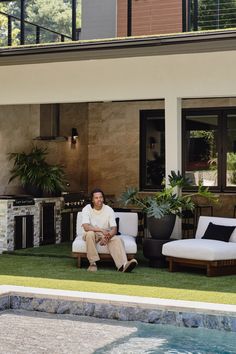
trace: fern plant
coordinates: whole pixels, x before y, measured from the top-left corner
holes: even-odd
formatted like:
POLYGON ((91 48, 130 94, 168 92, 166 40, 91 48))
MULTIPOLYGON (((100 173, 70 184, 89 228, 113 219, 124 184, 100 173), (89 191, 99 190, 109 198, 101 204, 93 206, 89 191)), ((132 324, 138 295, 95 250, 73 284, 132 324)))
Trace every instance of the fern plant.
POLYGON ((133 187, 128 187, 125 192, 122 193, 120 200, 125 205, 134 205, 138 207, 150 217, 154 217, 159 219, 166 215, 170 215, 173 214, 178 216, 182 216, 182 210, 194 210, 194 203, 192 199, 193 196, 201 196, 206 198, 211 201, 216 202, 217 198, 214 194, 209 191, 208 187, 203 186, 202 181, 198 187, 198 191, 194 193, 190 193, 182 195, 182 188, 189 186, 189 180, 185 178, 178 172, 171 171, 171 173, 168 177, 169 186, 151 196, 146 196, 144 197, 140 195, 138 189, 133 187))

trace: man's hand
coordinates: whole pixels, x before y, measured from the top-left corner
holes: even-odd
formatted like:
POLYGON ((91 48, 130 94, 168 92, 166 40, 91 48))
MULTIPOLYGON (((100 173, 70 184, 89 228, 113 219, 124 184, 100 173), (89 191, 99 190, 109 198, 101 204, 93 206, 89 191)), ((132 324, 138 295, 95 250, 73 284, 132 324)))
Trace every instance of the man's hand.
POLYGON ((107 245, 107 244, 111 238, 112 237, 110 233, 108 231, 105 237, 105 235, 104 235, 101 240, 100 243, 100 245, 107 245))
POLYGON ((109 231, 105 229, 101 229, 102 234, 106 237, 110 235, 110 232, 109 231))

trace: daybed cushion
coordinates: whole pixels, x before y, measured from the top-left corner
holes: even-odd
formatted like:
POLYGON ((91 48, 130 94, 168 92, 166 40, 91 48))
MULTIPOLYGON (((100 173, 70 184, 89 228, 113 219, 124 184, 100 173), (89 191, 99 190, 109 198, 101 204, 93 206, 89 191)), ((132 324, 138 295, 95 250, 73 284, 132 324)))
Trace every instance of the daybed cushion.
MULTIPOLYGON (((137 245, 133 236, 125 235, 120 235, 117 237, 119 237, 123 240, 125 248, 126 253, 129 254, 135 254, 137 251, 137 245)), ((77 236, 73 243, 72 248, 72 252, 81 253, 86 253, 86 244, 84 240, 77 236)), ((97 243, 97 247, 98 253, 106 254, 110 254, 109 253, 107 246, 102 246, 98 244, 97 243)))
MULTIPOLYGON (((236 218, 232 218, 216 217, 201 216, 199 219, 198 225, 196 233, 196 236, 195 236, 197 239, 202 237, 204 234, 208 226, 209 222, 211 222, 218 225, 232 226, 236 226, 236 218)), ((229 242, 236 242, 236 227, 235 229, 231 235, 229 242)))
MULTIPOLYGON (((115 214, 119 219, 119 230, 120 234, 119 237, 123 240, 125 248, 126 254, 133 254, 137 253, 137 245, 135 239, 137 235, 138 231, 138 217, 137 213, 116 212, 115 214)), ((86 243, 82 238, 84 231, 81 225, 82 219, 82 214, 80 211, 77 216, 76 232, 77 236, 73 242, 72 247, 72 252, 79 253, 86 253, 86 243)), ((97 244, 98 253, 105 254, 109 254, 107 246, 102 246, 97 244)))
POLYGON ((236 243, 204 239, 186 239, 174 241, 167 243, 163 246, 162 251, 163 255, 172 257, 199 260, 213 261, 218 260, 236 259, 236 243))

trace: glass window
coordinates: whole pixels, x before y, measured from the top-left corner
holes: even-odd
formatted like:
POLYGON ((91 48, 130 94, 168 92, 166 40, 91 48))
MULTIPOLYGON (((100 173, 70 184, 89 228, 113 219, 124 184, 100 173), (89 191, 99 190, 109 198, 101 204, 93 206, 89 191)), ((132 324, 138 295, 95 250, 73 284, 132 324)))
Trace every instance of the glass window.
POLYGON ((218 191, 224 191, 231 190, 236 188, 236 108, 225 108, 224 109, 192 110, 183 110, 183 171, 185 176, 189 178, 193 187, 199 184, 200 179, 204 186, 208 186, 218 191))
POLYGON ((141 149, 140 158, 140 162, 141 190, 147 190, 160 189, 163 179, 165 175, 165 127, 164 110, 152 110, 148 111, 140 111, 140 145, 141 149))
POLYGON ((218 145, 217 141, 218 127, 218 115, 186 115, 185 126, 185 176, 189 178, 193 186, 197 186, 201 180, 204 186, 218 186, 218 145))
POLYGON ((226 174, 226 186, 229 187, 236 187, 236 114, 228 114, 227 117, 227 140, 226 138, 227 145, 227 149, 226 153, 227 153, 226 174))

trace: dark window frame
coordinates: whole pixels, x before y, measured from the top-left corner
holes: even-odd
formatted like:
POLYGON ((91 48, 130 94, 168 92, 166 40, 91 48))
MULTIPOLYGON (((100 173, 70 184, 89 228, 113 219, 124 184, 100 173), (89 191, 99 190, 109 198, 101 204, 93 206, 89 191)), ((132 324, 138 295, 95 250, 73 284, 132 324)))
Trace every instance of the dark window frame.
MULTIPOLYGON (((226 163, 227 141, 227 123, 226 119, 227 115, 232 114, 236 114, 236 107, 217 107, 219 108, 211 107, 207 108, 190 108, 182 109, 182 173, 184 176, 186 169, 186 149, 185 151, 186 143, 186 115, 208 115, 213 114, 218 115, 218 124, 217 139, 218 145, 217 150, 219 158, 218 159, 218 186, 209 186, 209 190, 216 192, 236 192, 236 187, 226 187, 226 172, 227 168, 226 163)), ((198 187, 194 186, 185 189, 186 191, 189 190, 195 191, 198 187)))
POLYGON ((147 118, 154 117, 160 117, 160 118, 164 117, 165 120, 165 109, 148 109, 146 110, 140 110, 140 126, 139 130, 140 134, 140 140, 139 138, 140 143, 139 164, 139 186, 141 191, 150 191, 148 192, 157 191, 163 189, 163 186, 153 186, 155 185, 147 186, 146 183, 146 168, 145 170, 146 162, 146 136, 147 118))

